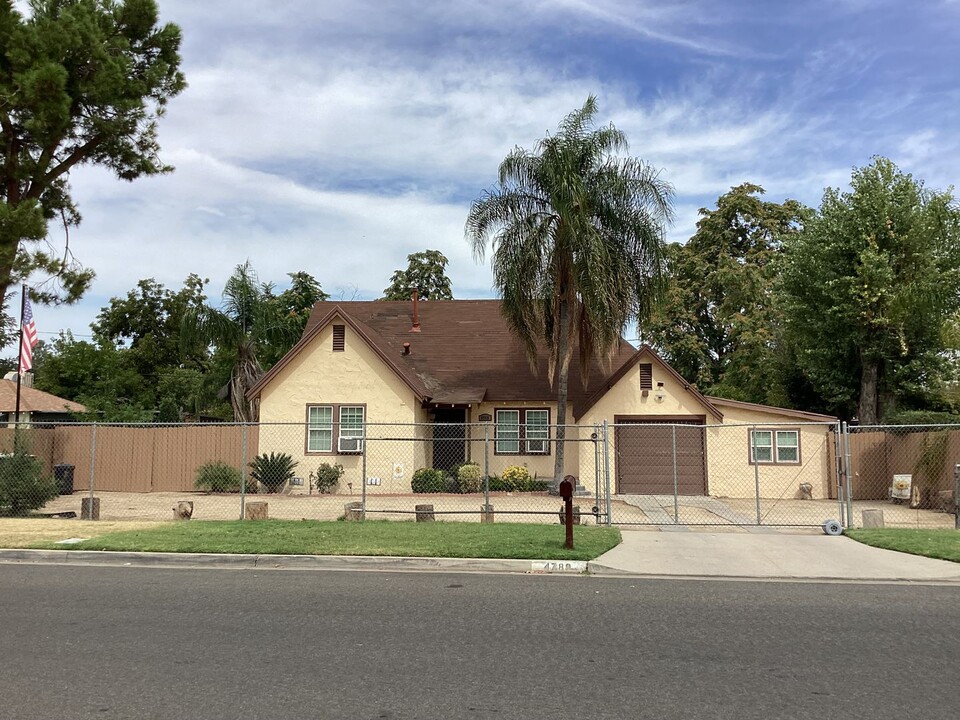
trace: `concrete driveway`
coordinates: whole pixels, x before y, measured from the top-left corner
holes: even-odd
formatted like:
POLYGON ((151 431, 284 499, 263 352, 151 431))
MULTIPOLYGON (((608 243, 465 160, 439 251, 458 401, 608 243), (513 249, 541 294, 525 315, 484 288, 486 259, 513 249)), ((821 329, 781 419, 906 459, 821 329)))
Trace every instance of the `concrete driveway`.
POLYGON ((960 582, 960 563, 932 559, 870 547, 845 537, 832 537, 820 534, 778 533, 736 533, 630 531, 624 530, 622 544, 589 563, 591 574, 623 575, 750 578, 755 579, 780 579, 878 581, 960 582))

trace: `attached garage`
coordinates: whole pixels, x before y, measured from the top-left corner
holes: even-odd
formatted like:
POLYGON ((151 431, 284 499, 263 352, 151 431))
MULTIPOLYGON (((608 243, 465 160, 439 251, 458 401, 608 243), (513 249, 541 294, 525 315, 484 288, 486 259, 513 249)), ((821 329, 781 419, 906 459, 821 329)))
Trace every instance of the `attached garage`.
POLYGON ((647 416, 643 417, 617 417, 615 421, 616 475, 616 493, 621 494, 654 495, 672 495, 674 491, 674 470, 676 467, 676 488, 679 495, 705 495, 707 488, 706 476, 704 416, 685 416, 679 417, 647 416), (676 463, 674 459, 674 444, 676 448, 676 463))

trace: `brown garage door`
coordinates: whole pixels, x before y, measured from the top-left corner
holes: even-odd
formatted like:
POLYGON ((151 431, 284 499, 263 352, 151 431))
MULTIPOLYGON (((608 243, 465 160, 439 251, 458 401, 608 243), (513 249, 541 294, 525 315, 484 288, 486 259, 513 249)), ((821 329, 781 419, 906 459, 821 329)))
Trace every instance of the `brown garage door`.
POLYGON ((676 458, 677 490, 679 495, 704 495, 706 490, 704 418, 698 417, 690 420, 656 419, 656 423, 668 422, 672 425, 652 424, 650 419, 618 419, 615 432, 617 492, 621 494, 674 494, 674 431, 676 439, 676 458))

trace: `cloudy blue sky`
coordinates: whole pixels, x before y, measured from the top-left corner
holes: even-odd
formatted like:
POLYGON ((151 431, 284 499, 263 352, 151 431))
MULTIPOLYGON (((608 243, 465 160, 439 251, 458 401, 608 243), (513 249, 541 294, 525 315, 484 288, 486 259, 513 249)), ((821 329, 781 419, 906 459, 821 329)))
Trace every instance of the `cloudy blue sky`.
POLYGON ((334 297, 376 299, 409 253, 432 247, 447 255, 455 297, 493 297, 489 267, 476 264, 462 235, 469 202, 495 181, 498 163, 514 145, 530 147, 591 93, 598 95, 601 121, 612 121, 629 135, 632 153, 657 166, 676 189, 677 219, 667 236, 683 242, 694 230, 698 211, 732 186, 748 180, 763 185, 773 201, 791 197, 816 206, 825 186, 845 186, 852 168, 882 153, 936 189, 956 183, 960 161, 960 0, 548 0, 420 1, 234 0, 227 2, 159 0, 163 19, 181 25, 188 90, 172 102, 160 129, 163 158, 178 168, 169 176, 125 183, 96 168, 81 168, 70 179, 85 222, 70 235, 77 258, 97 271, 97 281, 78 306, 34 309, 42 338, 66 328, 83 337, 100 308, 147 276, 176 288, 191 271, 211 279, 209 295, 216 300, 233 266, 249 258, 262 278, 283 286, 289 271, 311 272, 334 297))

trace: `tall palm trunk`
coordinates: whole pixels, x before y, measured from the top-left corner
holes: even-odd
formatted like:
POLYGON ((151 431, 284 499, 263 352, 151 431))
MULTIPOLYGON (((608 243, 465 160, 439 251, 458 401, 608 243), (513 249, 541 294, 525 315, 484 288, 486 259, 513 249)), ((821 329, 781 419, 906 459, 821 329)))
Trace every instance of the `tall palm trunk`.
POLYGON ((556 369, 557 401, 555 465, 554 478, 556 482, 562 481, 564 474, 565 439, 568 384, 570 360, 569 334, 571 321, 570 314, 570 305, 567 298, 563 297, 560 301, 559 316, 559 330, 557 344, 558 367, 556 369))
POLYGON ((255 422, 259 421, 259 399, 247 400, 246 393, 258 381, 262 374, 262 369, 255 357, 251 357, 241 351, 240 359, 233 369, 230 384, 230 397, 235 421, 240 423, 255 422))

